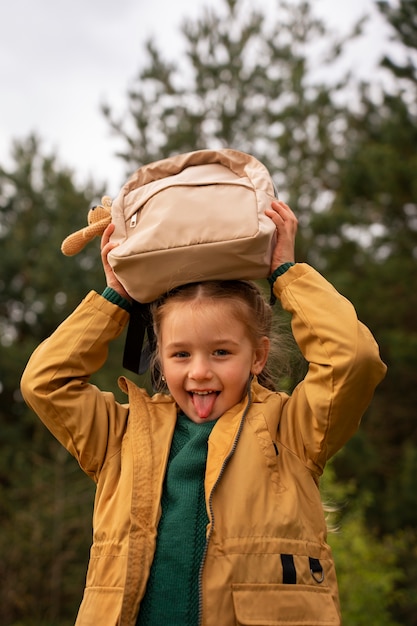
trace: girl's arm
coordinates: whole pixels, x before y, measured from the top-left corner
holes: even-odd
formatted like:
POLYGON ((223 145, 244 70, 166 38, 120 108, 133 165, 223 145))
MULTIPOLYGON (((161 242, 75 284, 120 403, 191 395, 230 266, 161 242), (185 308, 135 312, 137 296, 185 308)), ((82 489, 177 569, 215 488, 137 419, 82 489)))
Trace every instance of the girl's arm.
POLYGON ((297 227, 297 219, 289 207, 282 202, 272 202, 271 209, 265 212, 275 223, 277 230, 277 242, 272 257, 271 272, 276 279, 273 286, 274 294, 281 302, 282 306, 292 314, 292 326, 293 334, 310 367, 303 382, 299 384, 286 404, 280 427, 281 433, 291 448, 299 454, 304 455, 306 463, 315 474, 321 474, 326 461, 354 434, 366 409, 371 401, 375 388, 385 375, 386 367, 380 359, 378 347, 369 330, 358 320, 353 305, 314 269, 305 264, 296 264, 285 272, 273 272, 279 267, 294 263, 294 246, 297 227))
POLYGON ((307 463, 312 471, 320 475, 326 462, 356 432, 361 419, 373 396, 375 388, 385 375, 386 367, 380 358, 378 347, 368 328, 358 321, 353 305, 335 290, 333 286, 311 267, 305 264, 296 264, 274 282, 274 292, 286 310, 292 313, 292 332, 309 366, 307 376, 296 388, 286 405, 285 418, 281 424, 291 447, 299 452, 303 447, 307 463))
POLYGON ((97 475, 107 455, 113 453, 112 446, 119 446, 126 425, 127 409, 115 401, 113 394, 102 392, 89 382, 90 375, 102 367, 107 357, 109 342, 121 333, 128 319, 128 313, 92 291, 73 313, 58 327, 56 331, 37 348, 31 357, 22 376, 21 388, 24 399, 58 440, 75 456, 84 470, 93 477, 97 475))
MULTIPOLYGON (((89 382, 90 376, 101 368, 107 358, 109 342, 122 333, 130 314, 122 307, 111 301, 92 291, 79 306, 32 355, 22 376, 21 388, 24 399, 61 443, 77 458, 81 466, 87 473, 96 478, 106 457, 118 451, 125 428, 128 412, 127 407, 116 402, 113 394, 102 392, 89 382)), ((103 261, 108 286, 122 298, 130 298, 123 288, 114 282, 106 267, 108 247, 108 239, 111 229, 107 229, 102 242, 102 249, 106 248, 103 261)))

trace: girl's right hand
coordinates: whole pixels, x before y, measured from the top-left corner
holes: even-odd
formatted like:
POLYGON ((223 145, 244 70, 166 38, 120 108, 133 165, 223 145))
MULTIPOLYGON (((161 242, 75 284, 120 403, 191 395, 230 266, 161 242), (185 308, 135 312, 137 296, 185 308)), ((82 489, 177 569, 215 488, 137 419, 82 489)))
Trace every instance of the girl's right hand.
POLYGON ((110 242, 110 235, 114 232, 115 226, 114 224, 110 223, 105 230, 101 239, 101 258, 107 284, 107 286, 113 289, 121 296, 131 303, 132 299, 117 278, 108 260, 108 255, 110 251, 117 247, 118 244, 110 242))
POLYGON ((272 201, 271 208, 266 210, 265 214, 272 219, 276 227, 277 238, 275 247, 273 251, 271 262, 271 273, 281 265, 287 262, 295 262, 295 241, 298 225, 298 221, 295 215, 288 205, 281 201, 272 201))

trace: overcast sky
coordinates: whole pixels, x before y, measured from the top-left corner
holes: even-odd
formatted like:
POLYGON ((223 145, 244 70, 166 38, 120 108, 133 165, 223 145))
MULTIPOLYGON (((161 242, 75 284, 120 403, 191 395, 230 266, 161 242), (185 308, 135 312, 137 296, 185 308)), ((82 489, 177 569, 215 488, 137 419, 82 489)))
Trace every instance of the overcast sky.
MULTIPOLYGON (((0 164, 7 165, 12 139, 22 139, 34 130, 43 141, 44 149, 56 152, 62 164, 73 168, 79 180, 84 181, 90 175, 98 182, 108 182, 108 193, 114 196, 124 180, 123 165, 113 156, 117 147, 107 124, 100 111, 100 104, 105 100, 117 111, 123 111, 127 102, 126 92, 139 70, 145 40, 152 34, 160 46, 175 58, 183 42, 179 34, 179 25, 185 16, 196 17, 204 6, 220 4, 217 0, 2 0, 0 7, 1 38, 0 44, 0 164)), ((367 12, 373 16, 367 29, 367 36, 355 49, 356 67, 363 71, 374 63, 387 33, 374 7, 374 0, 312 0, 319 16, 325 16, 332 28, 344 33, 353 20, 367 12)), ((276 7, 275 0, 260 0, 260 7, 276 7)))

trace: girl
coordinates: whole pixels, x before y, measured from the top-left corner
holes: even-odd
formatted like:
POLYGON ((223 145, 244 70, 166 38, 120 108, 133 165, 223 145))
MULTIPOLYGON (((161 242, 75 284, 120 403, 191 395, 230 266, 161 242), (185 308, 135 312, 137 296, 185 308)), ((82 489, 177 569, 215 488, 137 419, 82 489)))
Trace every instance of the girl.
POLYGON ((291 395, 270 390, 265 368, 269 351, 271 310, 254 284, 243 281, 211 281, 177 289, 152 305, 157 346, 155 361, 168 392, 151 396, 124 377, 119 383, 129 396, 129 405, 118 404, 113 395, 88 384, 89 376, 105 363, 108 344, 120 334, 127 322, 130 298, 115 277, 107 261, 113 225, 108 227, 102 238, 102 259, 108 285, 102 297, 92 291, 74 313, 34 352, 22 378, 23 397, 98 485, 94 513, 94 537, 84 597, 78 614, 77 626, 190 625, 194 626, 275 625, 340 625, 340 615, 335 569, 326 537, 326 526, 317 483, 327 461, 354 433, 385 369, 371 334, 357 319, 353 306, 320 275, 306 264, 294 264, 294 243, 298 220, 283 202, 273 202, 267 213, 277 227, 277 243, 273 254, 270 279, 275 296, 292 315, 292 331, 310 369, 291 395))

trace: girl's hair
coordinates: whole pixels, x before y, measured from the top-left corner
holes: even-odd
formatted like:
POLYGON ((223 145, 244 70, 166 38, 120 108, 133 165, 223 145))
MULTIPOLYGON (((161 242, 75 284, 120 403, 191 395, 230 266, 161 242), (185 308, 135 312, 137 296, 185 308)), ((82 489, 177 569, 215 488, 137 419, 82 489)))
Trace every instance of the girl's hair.
MULTIPOLYGON (((255 283, 249 281, 229 280, 214 280, 189 284, 178 288, 163 296, 152 304, 151 308, 153 327, 157 342, 160 338, 162 321, 167 311, 173 304, 199 302, 206 300, 225 300, 229 303, 236 318, 243 322, 246 328, 249 338, 254 346, 258 345, 261 338, 266 335, 272 344, 267 364, 258 376, 258 382, 269 389, 275 390, 275 384, 270 371, 269 362, 276 359, 277 346, 280 353, 281 351, 277 345, 277 341, 272 329, 273 316, 271 307, 266 300, 262 292, 255 283)), ((152 377, 157 390, 162 391, 166 389, 161 376, 158 349, 156 349, 151 364, 152 377)))

